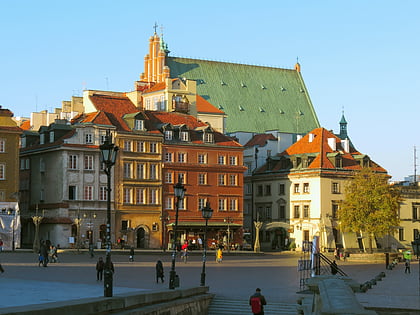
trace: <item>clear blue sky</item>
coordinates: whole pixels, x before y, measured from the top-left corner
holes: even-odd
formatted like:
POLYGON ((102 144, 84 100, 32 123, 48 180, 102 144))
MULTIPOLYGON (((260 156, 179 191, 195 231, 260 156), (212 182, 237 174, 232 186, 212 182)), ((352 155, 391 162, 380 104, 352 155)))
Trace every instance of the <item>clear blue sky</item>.
POLYGON ((164 26, 164 37, 173 56, 185 57, 292 68, 298 56, 302 67, 302 73, 321 125, 337 132, 343 108, 348 122, 349 134, 357 149, 387 169, 393 180, 400 180, 414 172, 413 147, 418 146, 420 156, 419 126, 420 72, 419 60, 420 36, 420 1, 355 0, 351 1, 274 1, 142 1, 138 0, 116 1, 15 1, 0 1, 0 105, 12 110, 16 116, 29 116, 29 112, 60 107, 63 100, 69 100, 72 95, 81 95, 83 88, 122 91, 131 91, 143 68, 143 59, 148 49, 148 39, 152 35, 154 22, 164 26))

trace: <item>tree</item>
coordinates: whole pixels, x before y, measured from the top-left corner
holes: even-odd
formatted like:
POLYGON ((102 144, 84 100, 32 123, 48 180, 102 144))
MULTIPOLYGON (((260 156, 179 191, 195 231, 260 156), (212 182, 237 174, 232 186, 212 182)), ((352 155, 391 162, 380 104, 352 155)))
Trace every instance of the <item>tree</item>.
POLYGON ((386 174, 374 172, 371 168, 364 168, 353 177, 345 188, 345 198, 338 212, 338 217, 342 227, 343 231, 359 232, 369 235, 369 247, 371 253, 372 251, 372 240, 373 236, 383 236, 396 228, 399 224, 398 209, 401 198, 399 192, 390 186, 388 182, 388 177, 386 174))

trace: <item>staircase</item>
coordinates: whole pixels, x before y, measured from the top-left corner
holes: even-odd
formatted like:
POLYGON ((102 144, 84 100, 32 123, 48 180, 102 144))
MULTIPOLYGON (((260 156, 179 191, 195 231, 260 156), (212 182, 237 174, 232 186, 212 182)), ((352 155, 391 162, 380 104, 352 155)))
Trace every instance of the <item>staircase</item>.
MULTIPOLYGON (((233 299, 221 297, 216 295, 213 299, 211 303, 208 311, 208 315, 234 315, 236 314, 241 315, 252 314, 251 309, 249 305, 249 301, 245 300, 233 299)), ((294 315, 298 314, 297 309, 297 304, 290 304, 267 301, 267 305, 264 306, 264 313, 267 315, 294 315)))

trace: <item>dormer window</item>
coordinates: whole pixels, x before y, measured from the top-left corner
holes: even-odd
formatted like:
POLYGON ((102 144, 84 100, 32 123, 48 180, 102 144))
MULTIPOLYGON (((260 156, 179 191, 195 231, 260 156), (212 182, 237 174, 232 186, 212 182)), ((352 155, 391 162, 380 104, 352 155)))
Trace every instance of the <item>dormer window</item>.
POLYGON ((183 141, 189 141, 189 135, 188 131, 181 131, 180 134, 180 140, 183 141))
POLYGON ((338 168, 342 168, 342 160, 341 156, 337 156, 335 159, 335 167, 338 168))
POLYGON ((167 130, 164 132, 165 138, 165 140, 172 140, 173 138, 173 131, 171 130, 167 130))
POLYGON ((137 130, 144 130, 144 120, 136 119, 135 118, 134 129, 137 130))
POLYGON ((49 135, 50 137, 49 141, 50 143, 54 142, 54 131, 50 131, 49 135))
POLYGON ((89 133, 88 133, 86 134, 85 135, 85 143, 88 144, 93 144, 93 134, 89 133))
POLYGON ((42 133, 40 135, 40 144, 44 144, 45 142, 45 135, 46 134, 42 133))
POLYGON ((213 143, 214 139, 213 133, 205 132, 204 135, 204 139, 203 139, 205 143, 213 143))

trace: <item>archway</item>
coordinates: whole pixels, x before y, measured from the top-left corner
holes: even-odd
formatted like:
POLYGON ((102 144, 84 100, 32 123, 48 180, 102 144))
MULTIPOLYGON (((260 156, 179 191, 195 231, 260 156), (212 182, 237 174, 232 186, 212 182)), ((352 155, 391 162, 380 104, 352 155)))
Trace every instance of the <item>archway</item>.
POLYGON ((149 229, 145 226, 141 226, 136 229, 136 247, 139 248, 149 248, 149 229))

